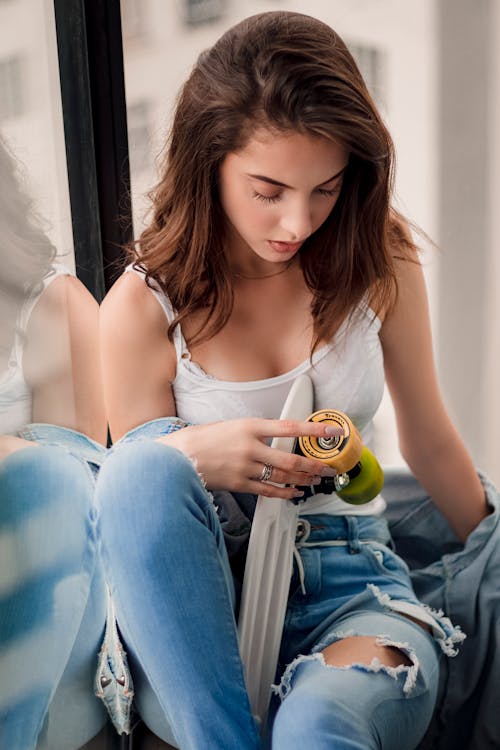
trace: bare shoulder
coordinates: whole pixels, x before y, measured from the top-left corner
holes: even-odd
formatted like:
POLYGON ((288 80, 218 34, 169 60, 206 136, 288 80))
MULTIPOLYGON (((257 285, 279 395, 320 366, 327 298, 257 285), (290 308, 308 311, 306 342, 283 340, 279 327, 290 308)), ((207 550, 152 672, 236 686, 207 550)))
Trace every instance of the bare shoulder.
POLYGON ((171 378, 175 377, 175 351, 167 336, 169 324, 164 311, 152 291, 138 275, 129 272, 123 274, 112 287, 101 304, 100 315, 101 340, 105 347, 109 347, 117 354, 120 350, 123 356, 143 354, 149 360, 162 361, 162 369, 166 368, 171 378))
POLYGON ((151 322, 156 319, 159 325, 165 323, 165 317, 158 302, 144 280, 136 274, 131 272, 125 272, 118 278, 105 297, 101 304, 101 320, 112 320, 116 316, 125 316, 151 322), (134 312, 137 312, 137 306, 140 306, 141 316, 134 316, 134 312))
POLYGON ((168 338, 168 321, 162 308, 152 291, 138 275, 129 272, 123 274, 115 283, 101 304, 100 319, 100 338, 105 398, 111 433, 114 440, 133 427, 146 421, 175 413, 171 385, 176 373, 176 357, 175 348, 168 338))

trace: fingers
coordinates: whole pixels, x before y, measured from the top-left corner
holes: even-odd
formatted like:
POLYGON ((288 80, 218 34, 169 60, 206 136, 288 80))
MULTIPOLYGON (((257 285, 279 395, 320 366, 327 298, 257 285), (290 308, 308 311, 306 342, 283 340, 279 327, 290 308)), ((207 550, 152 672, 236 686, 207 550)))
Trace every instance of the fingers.
POLYGON ((262 495, 266 497, 289 500, 303 497, 304 492, 293 487, 289 487, 277 486, 273 484, 261 482, 257 480, 250 480, 248 484, 248 489, 244 490, 257 495, 262 495))
POLYGON ((256 468, 255 476, 260 477, 263 465, 269 464, 275 468, 272 477, 272 481, 287 483, 302 484, 310 484, 314 482, 304 482, 304 476, 313 477, 335 476, 337 472, 325 463, 317 460, 292 453, 287 453, 263 445, 257 460, 260 464, 260 468, 256 468), (285 478, 283 480, 276 478, 275 470, 280 470, 285 478))
MULTIPOLYGON (((271 482, 279 484, 306 486, 315 485, 320 483, 322 475, 315 473, 289 470, 285 470, 269 463, 265 464, 256 463, 252 475, 256 480, 262 483, 271 482), (264 467, 270 466, 270 472, 264 473, 264 467)), ((322 470, 329 467, 322 466, 322 470)))
POLYGON ((308 436, 325 437, 340 436, 344 434, 342 428, 337 425, 321 422, 315 422, 292 420, 277 420, 255 419, 255 435, 266 438, 275 437, 291 437, 308 436))

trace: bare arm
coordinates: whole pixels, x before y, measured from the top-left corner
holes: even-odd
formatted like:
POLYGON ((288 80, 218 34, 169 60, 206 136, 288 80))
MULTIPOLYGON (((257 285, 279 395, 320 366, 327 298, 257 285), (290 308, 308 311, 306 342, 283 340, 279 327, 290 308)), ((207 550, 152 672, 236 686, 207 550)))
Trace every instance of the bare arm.
POLYGON ((23 368, 26 379, 32 390, 33 400, 33 410, 32 421, 55 424, 77 430, 105 445, 106 439, 106 429, 98 347, 98 304, 81 282, 72 276, 61 276, 54 280, 43 293, 31 314, 26 334, 26 342, 23 358, 23 368))
POLYGON ((398 302, 384 320, 381 332, 386 378, 395 408, 401 452, 414 474, 429 493, 458 536, 463 540, 488 513, 484 492, 471 459, 460 436, 450 420, 442 401, 434 364, 427 298, 422 268, 418 262, 396 261, 399 286, 398 302))
POLYGON ((175 376, 176 360, 174 347, 167 338, 168 322, 158 302, 143 281, 133 273, 125 273, 114 285, 101 305, 100 316, 100 338, 104 393, 108 420, 113 441, 118 439, 131 429, 152 419, 175 415, 175 406, 171 385, 175 376))

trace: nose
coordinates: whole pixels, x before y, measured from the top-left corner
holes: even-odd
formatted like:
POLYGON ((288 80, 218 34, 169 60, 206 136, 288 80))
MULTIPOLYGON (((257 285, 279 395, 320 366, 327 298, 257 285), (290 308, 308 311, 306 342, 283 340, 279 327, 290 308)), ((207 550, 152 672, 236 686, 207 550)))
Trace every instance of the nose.
POLYGON ((308 201, 300 200, 290 202, 282 216, 280 224, 282 229, 287 236, 282 239, 292 242, 297 242, 305 240, 312 232, 312 220, 311 207, 308 201))

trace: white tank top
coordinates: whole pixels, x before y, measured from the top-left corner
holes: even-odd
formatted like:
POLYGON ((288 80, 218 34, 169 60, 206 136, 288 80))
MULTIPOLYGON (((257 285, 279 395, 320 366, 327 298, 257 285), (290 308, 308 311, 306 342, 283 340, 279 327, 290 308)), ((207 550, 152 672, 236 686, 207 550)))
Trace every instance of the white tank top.
POLYGON ((59 275, 73 275, 71 271, 61 264, 54 263, 40 283, 40 287, 25 299, 16 322, 16 329, 7 367, 0 375, 0 434, 14 434, 32 421, 32 396, 31 389, 25 381, 22 364, 24 339, 32 311, 45 290, 59 275))
MULTIPOLYGON (((183 420, 197 424, 244 417, 279 418, 284 403, 293 381, 301 374, 309 374, 314 386, 314 410, 328 408, 341 410, 349 416, 360 432, 364 443, 369 446, 372 440, 372 420, 382 398, 384 386, 383 355, 379 337, 380 319, 367 304, 361 303, 350 325, 344 321, 333 340, 315 352, 311 360, 307 359, 289 372, 268 379, 241 382, 220 380, 208 374, 192 360, 180 326, 176 326, 174 333, 174 344, 177 357, 177 370, 172 385, 177 415, 183 420)), ((338 496, 318 494, 302 505, 303 513, 321 513, 370 515, 382 513, 386 505, 381 496, 364 505, 356 506, 344 502, 338 496)), ((161 306, 169 322, 176 316, 169 299, 152 279, 152 292, 161 306)), ((130 264, 124 271, 137 273, 144 280, 145 274, 130 264)))

